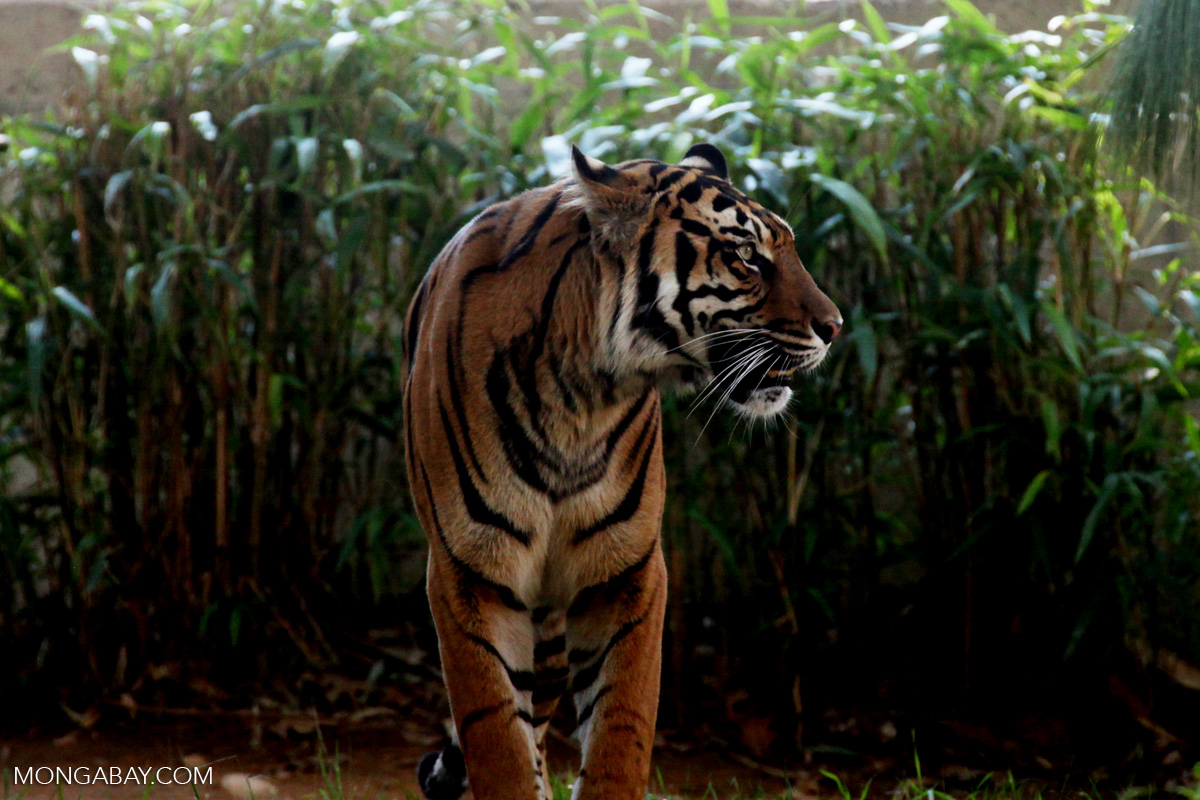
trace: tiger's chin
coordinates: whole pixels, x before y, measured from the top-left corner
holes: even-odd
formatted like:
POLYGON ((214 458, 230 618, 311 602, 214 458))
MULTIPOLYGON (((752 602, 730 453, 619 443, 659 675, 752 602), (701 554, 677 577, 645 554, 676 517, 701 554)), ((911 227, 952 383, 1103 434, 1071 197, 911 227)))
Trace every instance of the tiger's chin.
POLYGON ((785 409, 794 394, 790 387, 779 385, 756 389, 750 392, 742 399, 731 397, 729 402, 738 412, 749 416, 761 418, 769 418, 777 415, 785 409))
POLYGON ((770 418, 782 412, 786 407, 793 396, 793 391, 788 385, 791 376, 798 370, 796 366, 781 370, 759 368, 752 370, 746 375, 732 388, 727 397, 728 402, 738 413, 755 418, 770 418))

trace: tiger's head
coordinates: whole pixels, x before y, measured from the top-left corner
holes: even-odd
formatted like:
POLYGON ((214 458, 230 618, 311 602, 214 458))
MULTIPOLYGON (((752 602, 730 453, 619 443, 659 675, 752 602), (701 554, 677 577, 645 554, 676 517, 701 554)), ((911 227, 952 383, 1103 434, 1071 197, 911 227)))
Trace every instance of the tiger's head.
POLYGON ((730 184, 725 159, 716 147, 702 143, 691 148, 678 166, 645 159, 610 166, 573 148, 578 205, 587 213, 597 255, 620 261, 624 266, 622 285, 614 290, 614 316, 608 324, 621 358, 632 361, 639 371, 672 376, 689 388, 705 388, 749 415, 769 417, 782 411, 793 394, 787 383, 793 372, 812 369, 823 361, 843 322, 836 305, 818 288, 795 252, 793 232, 784 221, 730 184))

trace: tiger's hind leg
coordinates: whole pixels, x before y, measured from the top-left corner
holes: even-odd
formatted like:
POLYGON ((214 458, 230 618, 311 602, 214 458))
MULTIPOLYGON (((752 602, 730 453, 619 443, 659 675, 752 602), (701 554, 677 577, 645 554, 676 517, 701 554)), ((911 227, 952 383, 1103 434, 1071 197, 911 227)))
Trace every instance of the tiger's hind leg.
POLYGON ((531 722, 537 749, 537 766, 541 774, 541 790, 545 800, 551 800, 552 792, 546 748, 546 739, 551 719, 568 684, 569 672, 566 651, 566 614, 558 609, 540 608, 532 612, 532 620, 535 627, 536 643, 534 647, 534 659, 535 687, 532 695, 533 717, 531 722))
MULTIPOLYGON (((529 612, 466 575, 435 542, 430 554, 428 587, 447 689, 471 790, 476 800, 542 800, 542 777, 532 725, 534 629, 529 612)), ((430 762, 431 776, 436 763, 430 762)))
POLYGON ((664 559, 657 543, 645 559, 605 583, 583 590, 568 612, 567 640, 573 698, 577 709, 578 733, 583 748, 583 762, 572 796, 573 800, 643 800, 647 788, 658 703, 661 662, 661 645, 667 585, 664 559))

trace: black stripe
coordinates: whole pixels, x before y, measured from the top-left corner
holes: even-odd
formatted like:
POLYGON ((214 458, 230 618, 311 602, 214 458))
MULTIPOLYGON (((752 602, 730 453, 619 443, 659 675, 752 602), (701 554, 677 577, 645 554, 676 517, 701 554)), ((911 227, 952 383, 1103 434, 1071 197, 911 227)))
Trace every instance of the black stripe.
POLYGON ((648 614, 626 623, 620 627, 607 644, 596 660, 590 666, 580 669, 576 674, 571 686, 571 692, 576 693, 584 691, 592 685, 600 674, 607 657, 614 647, 648 618, 648 614))
POLYGON ((725 194, 719 193, 712 200, 711 205, 714 212, 720 213, 735 205, 737 201, 725 194))
POLYGON ((542 298, 540 314, 535 330, 530 333, 532 348, 527 360, 527 369, 519 373, 518 384, 521 388, 531 421, 540 428, 539 418, 541 406, 541 397, 537 381, 536 364, 544 349, 557 295, 561 282, 572 262, 575 254, 580 248, 587 244, 586 239, 577 242, 565 253, 542 298))
POLYGON ((695 203, 699 201, 703 194, 704 187, 702 183, 698 181, 694 181, 680 190, 677 195, 678 199, 691 203, 695 203))
POLYGON ((659 283, 659 277, 656 273, 650 272, 641 275, 638 288, 638 306, 631 324, 633 328, 645 330, 654 340, 669 349, 676 349, 680 343, 678 331, 667 321, 665 316, 657 306, 657 295, 659 283))
MULTIPOLYGON (((657 539, 638 560, 618 573, 600 582, 587 586, 578 592, 567 612, 567 617, 575 617, 587 612, 593 604, 600 592, 607 590, 614 596, 619 594, 627 588, 632 578, 648 564, 659 544, 657 539)), ((588 660, 595 652, 584 649, 574 649, 569 653, 568 662, 575 663, 588 660)))
POLYGON ((499 703, 476 710, 469 713, 464 716, 458 726, 458 733, 460 740, 465 740, 467 734, 473 725, 485 719, 498 713, 506 708, 513 703, 512 699, 505 699, 499 703))
POLYGON ((765 293, 760 299, 749 305, 736 309, 724 309, 714 313, 710 322, 710 327, 723 320, 741 321, 750 315, 760 310, 765 305, 767 298, 765 293))
POLYGON ((714 238, 714 232, 706 225, 698 221, 684 217, 680 222, 681 231, 703 238, 714 238))
POLYGON ((438 406, 448 448, 454 462, 460 489, 468 515, 477 523, 497 528, 527 547, 531 538, 530 534, 518 529, 513 522, 487 505, 476 489, 459 449, 449 417, 439 395, 438 406))
POLYGON ((528 608, 516 598, 515 594, 509 587, 491 580, 472 568, 455 553, 448 543, 438 516, 430 482, 424 464, 419 462, 420 471, 426 491, 434 524, 435 534, 455 569, 463 576, 475 583, 483 585, 494 592, 505 606, 513 610, 523 612, 528 608))
POLYGON ((685 330, 689 336, 693 335, 693 320, 689 305, 691 298, 697 295, 689 289, 691 273, 695 266, 698 253, 687 234, 678 231, 675 243, 676 273, 678 290, 672 306, 679 314, 685 330))
POLYGON ((549 356, 549 368, 556 387, 565 408, 572 413, 578 410, 577 394, 565 380, 563 373, 563 362, 557 353, 551 352, 549 356))
POLYGON ((533 673, 529 671, 512 669, 494 645, 484 638, 468 631, 462 623, 454 613, 453 609, 445 598, 440 598, 450 619, 454 622, 459 634, 497 659, 506 673, 514 688, 520 691, 530 691, 534 688, 533 673))
POLYGON ((733 288, 719 284, 714 286, 701 286, 692 292, 692 299, 713 296, 724 302, 730 302, 753 293, 754 288, 733 288))
POLYGON ((569 666, 564 666, 544 668, 537 671, 536 676, 539 685, 556 682, 560 680, 565 680, 569 675, 569 666))
POLYGON ((553 195, 532 222, 516 245, 507 252, 501 259, 498 265, 499 271, 503 271, 532 250, 538 236, 555 212, 562 196, 560 192, 553 195))
POLYGON ((537 642, 534 649, 534 659, 535 663, 539 663, 550 657, 565 652, 566 646, 566 642, 565 635, 560 634, 552 638, 537 642))
POLYGON ((533 672, 528 670, 515 670, 511 669, 506 666, 506 671, 513 686, 517 691, 534 691, 537 687, 535 676, 533 672))
POLYGON ((671 186, 689 174, 686 170, 678 169, 674 169, 668 173, 658 181, 655 187, 655 191, 660 192, 664 191, 671 186))
POLYGON ((517 477, 535 490, 544 493, 549 489, 537 468, 537 462, 542 459, 540 449, 530 436, 527 427, 522 424, 509 400, 511 386, 505 362, 505 353, 496 353, 485 377, 485 390, 498 419, 498 432, 507 461, 517 477))
POLYGON ((484 485, 489 482, 488 478, 477 459, 474 449, 471 445, 472 438, 468 421, 460 390, 460 382, 465 385, 466 378, 465 373, 453 355, 452 340, 447 336, 446 345, 446 363, 451 373, 458 373, 459 380, 452 379, 448 381, 449 387, 448 391, 453 409, 465 444, 468 456, 480 480, 484 485))
POLYGON ((605 451, 605 461, 610 457, 617 444, 626 431, 644 408, 652 391, 646 390, 622 417, 609 433, 607 437, 605 451))
POLYGON ((592 659, 597 654, 598 650, 586 648, 572 649, 568 655, 568 662, 571 664, 583 663, 592 659))
MULTIPOLYGON (((504 272, 514 263, 531 251, 539 233, 553 215, 561 198, 561 193, 555 193, 549 200, 518 242, 503 255, 499 261, 477 267, 469 271, 462 279, 461 288, 464 294, 468 293, 475 282, 484 275, 504 272)), ((509 214, 508 221, 510 225, 516 214, 509 214)))
POLYGON ((566 689, 567 683, 567 678, 565 675, 560 679, 545 683, 539 683, 532 693, 532 704, 539 705, 560 698, 566 689))
POLYGON ((582 709, 578 712, 576 725, 581 728, 592 715, 599 700, 611 691, 613 685, 609 684, 599 690, 594 698, 582 709))
POLYGON ((578 545, 588 540, 604 529, 627 521, 636 513, 640 506, 647 474, 657 443, 652 439, 658 428, 658 419, 656 415, 644 425, 639 436, 630 452, 631 456, 646 438, 647 433, 653 428, 654 432, 645 446, 637 475, 620 502, 600 520, 574 534, 573 544, 578 545))
POLYGON ((469 244, 477 238, 492 232, 495 230, 495 225, 477 226, 469 233, 463 243, 465 245, 469 244))

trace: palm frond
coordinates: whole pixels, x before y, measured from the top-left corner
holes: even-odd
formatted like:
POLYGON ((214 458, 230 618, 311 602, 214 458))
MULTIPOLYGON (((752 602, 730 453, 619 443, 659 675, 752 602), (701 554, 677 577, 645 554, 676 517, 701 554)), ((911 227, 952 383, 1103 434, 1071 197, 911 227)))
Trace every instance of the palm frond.
POLYGON ((1111 93, 1113 103, 1110 133, 1114 145, 1138 167, 1162 183, 1193 193, 1200 187, 1200 129, 1197 103, 1200 99, 1200 0, 1143 0, 1133 30, 1119 48, 1111 93))

